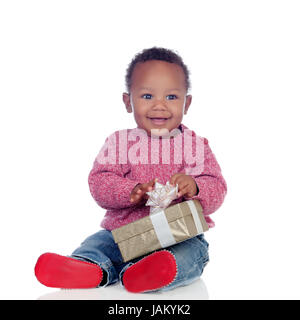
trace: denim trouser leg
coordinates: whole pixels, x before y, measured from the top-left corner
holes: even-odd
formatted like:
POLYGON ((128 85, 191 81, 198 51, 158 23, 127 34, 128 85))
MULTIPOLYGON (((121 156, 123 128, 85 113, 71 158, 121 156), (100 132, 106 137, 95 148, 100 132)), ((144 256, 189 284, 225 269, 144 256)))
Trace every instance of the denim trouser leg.
POLYGON ((106 271, 108 277, 107 281, 103 286, 117 282, 119 279, 119 275, 120 271, 127 265, 123 262, 121 254, 117 245, 114 241, 111 232, 107 230, 101 230, 90 236, 72 253, 72 257, 90 261, 95 263, 99 265, 102 269, 106 271))
POLYGON ((209 245, 205 239, 203 234, 202 234, 195 237, 167 248, 166 249, 172 253, 175 257, 177 265, 177 275, 174 281, 169 285, 161 289, 162 291, 166 291, 177 287, 187 285, 200 277, 203 271, 205 266, 209 260, 208 249, 209 245))

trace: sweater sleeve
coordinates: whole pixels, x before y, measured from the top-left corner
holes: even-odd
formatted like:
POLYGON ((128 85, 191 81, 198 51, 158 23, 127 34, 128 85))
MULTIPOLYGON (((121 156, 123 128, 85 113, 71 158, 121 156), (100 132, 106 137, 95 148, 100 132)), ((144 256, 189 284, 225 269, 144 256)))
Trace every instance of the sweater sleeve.
POLYGON ((126 176, 130 171, 130 166, 127 164, 121 164, 119 160, 119 150, 117 141, 118 135, 115 133, 106 139, 105 143, 94 162, 93 167, 88 177, 88 181, 91 194, 99 206, 105 209, 120 209, 135 206, 130 201, 130 195, 133 188, 140 182, 127 178, 126 176))
POLYGON ((194 179, 197 185, 198 189, 198 194, 190 198, 184 197, 185 200, 198 199, 202 206, 204 215, 208 215, 213 213, 220 207, 224 200, 225 196, 227 192, 227 185, 221 173, 220 167, 216 159, 209 146, 207 139, 204 139, 204 158, 203 169, 200 174, 193 174, 193 170, 190 170, 190 174, 194 179))

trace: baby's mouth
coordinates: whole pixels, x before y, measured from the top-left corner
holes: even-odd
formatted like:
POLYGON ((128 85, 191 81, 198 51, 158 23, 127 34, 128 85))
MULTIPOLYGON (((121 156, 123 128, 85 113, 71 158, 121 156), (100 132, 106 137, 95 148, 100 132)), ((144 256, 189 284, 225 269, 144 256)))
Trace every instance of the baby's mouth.
POLYGON ((151 121, 153 124, 158 125, 164 125, 167 121, 170 118, 154 117, 148 117, 151 121))

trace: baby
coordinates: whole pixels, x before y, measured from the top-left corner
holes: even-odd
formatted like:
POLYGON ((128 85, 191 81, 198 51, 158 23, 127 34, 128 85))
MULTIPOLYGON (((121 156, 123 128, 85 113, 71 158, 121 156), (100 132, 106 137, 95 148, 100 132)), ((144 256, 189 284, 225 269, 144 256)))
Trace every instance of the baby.
POLYGON ((183 115, 187 114, 193 97, 188 93, 190 88, 189 71, 178 54, 168 49, 154 47, 137 54, 129 64, 126 75, 127 93, 123 93, 123 101, 128 113, 133 113, 138 128, 117 131, 107 138, 95 161, 88 180, 91 193, 96 202, 107 211, 101 225, 102 229, 89 237, 69 257, 47 252, 40 256, 35 267, 35 275, 40 282, 48 287, 69 288, 90 288, 109 285, 120 280, 123 287, 130 292, 145 292, 159 290, 165 291, 179 286, 186 285, 199 278, 208 262, 208 244, 202 234, 185 241, 132 260, 125 263, 117 246, 113 239, 111 230, 132 222, 149 214, 149 206, 144 206, 148 198, 147 192, 153 190, 156 181, 162 184, 178 185, 177 197, 170 205, 187 200, 196 199, 200 201, 207 224, 211 228, 214 224, 209 215, 217 210, 222 204, 227 191, 227 186, 215 157, 210 148, 207 139, 198 136, 182 123, 183 115))

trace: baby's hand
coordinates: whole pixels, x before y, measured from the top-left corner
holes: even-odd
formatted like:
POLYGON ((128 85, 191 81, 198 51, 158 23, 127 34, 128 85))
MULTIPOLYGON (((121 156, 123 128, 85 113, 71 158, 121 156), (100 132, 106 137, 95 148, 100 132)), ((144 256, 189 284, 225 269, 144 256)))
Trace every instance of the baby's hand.
POLYGON ((130 197, 130 202, 133 203, 137 203, 141 201, 143 199, 147 199, 150 197, 145 193, 152 190, 157 180, 157 178, 153 179, 147 183, 142 184, 138 184, 132 191, 130 197))
POLYGON ((183 173, 177 173, 170 177, 170 184, 174 186, 178 183, 178 192, 177 196, 178 198, 182 196, 192 197, 198 193, 198 188, 196 183, 192 176, 186 175, 183 173))

